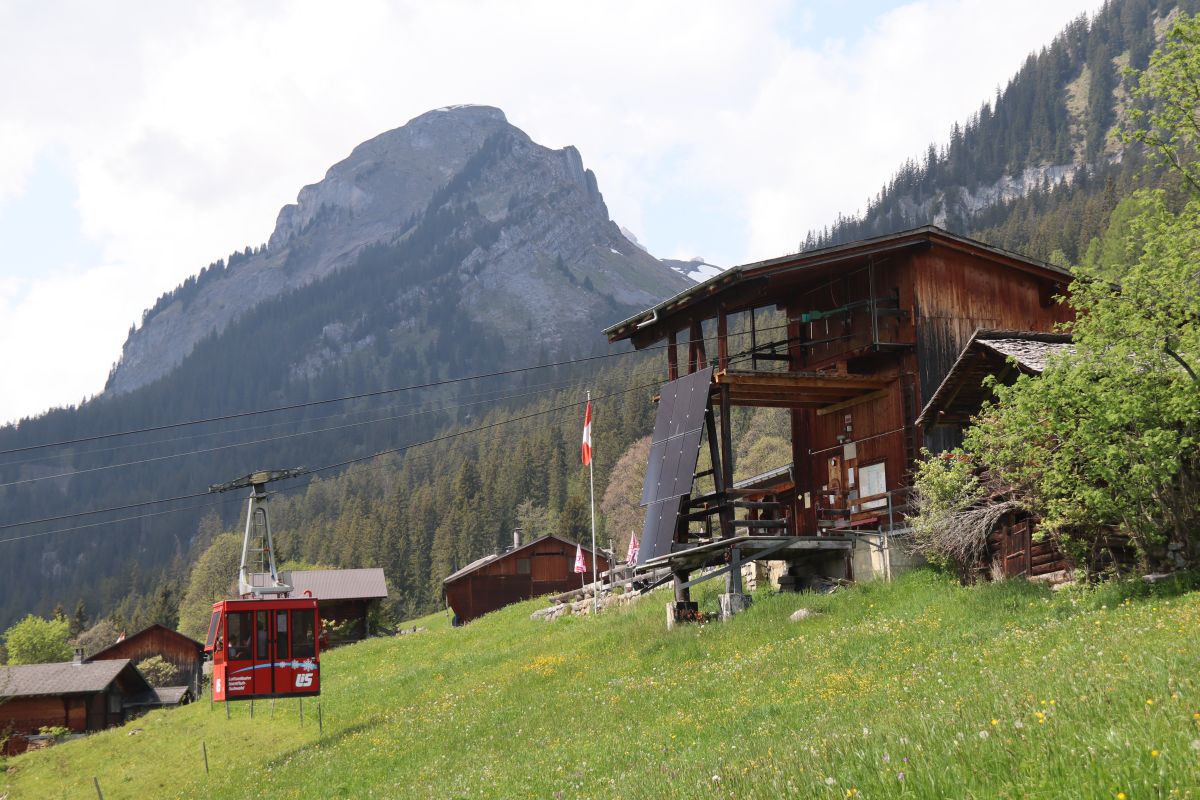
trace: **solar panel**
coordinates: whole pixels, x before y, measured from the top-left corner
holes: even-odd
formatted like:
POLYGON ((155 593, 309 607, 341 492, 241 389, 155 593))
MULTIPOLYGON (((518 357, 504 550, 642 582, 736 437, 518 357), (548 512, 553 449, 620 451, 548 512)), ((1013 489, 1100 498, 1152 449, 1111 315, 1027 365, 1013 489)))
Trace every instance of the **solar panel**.
POLYGON ((691 491, 708 405, 712 371, 710 367, 662 385, 640 505, 648 507, 642 537, 639 543, 639 564, 670 552, 682 500, 691 491))
POLYGON ((637 563, 641 565, 652 559, 670 552, 682 500, 680 496, 654 502, 647 506, 643 531, 640 542, 637 563))
POLYGON ((640 504, 644 506, 659 500, 689 493, 697 461, 700 440, 704 426, 713 369, 709 367, 663 385, 660 397, 640 504))

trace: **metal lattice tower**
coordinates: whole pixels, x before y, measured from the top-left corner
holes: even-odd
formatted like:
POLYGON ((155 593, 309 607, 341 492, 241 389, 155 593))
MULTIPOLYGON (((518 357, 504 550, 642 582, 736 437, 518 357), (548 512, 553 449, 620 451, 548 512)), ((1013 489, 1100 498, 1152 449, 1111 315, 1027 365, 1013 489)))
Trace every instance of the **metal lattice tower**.
POLYGON ((266 502, 268 497, 265 487, 267 483, 308 474, 306 469, 286 469, 261 471, 221 484, 209 486, 209 492, 216 493, 251 487, 238 579, 239 596, 246 598, 289 594, 293 588, 280 580, 277 572, 272 534, 266 502), (253 579, 253 574, 266 575, 269 585, 255 586, 253 579), (257 568, 254 573, 250 572, 252 562, 257 568))

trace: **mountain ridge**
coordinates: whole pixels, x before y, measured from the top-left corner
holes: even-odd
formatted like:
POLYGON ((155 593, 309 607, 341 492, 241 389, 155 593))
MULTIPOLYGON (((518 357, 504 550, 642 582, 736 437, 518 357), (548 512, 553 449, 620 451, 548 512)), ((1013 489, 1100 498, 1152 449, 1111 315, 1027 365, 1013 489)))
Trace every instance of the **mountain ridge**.
MULTIPOLYGON (((331 166, 322 180, 301 188, 296 203, 283 206, 267 245, 232 256, 227 264, 219 262, 160 299, 126 341, 105 388, 105 396, 120 396, 163 377, 179 365, 205 336, 219 333, 258 304, 347 268, 370 245, 390 245, 405 236, 433 201, 500 136, 514 157, 491 181, 476 182, 475 189, 488 195, 481 207, 482 216, 492 223, 502 222, 509 212, 545 202, 581 229, 570 238, 552 230, 549 219, 532 214, 526 221, 539 229, 522 231, 507 225, 496 248, 482 248, 468 255, 469 269, 483 273, 468 292, 477 303, 486 303, 488 291, 504 294, 502 306, 531 312, 543 327, 550 325, 552 342, 563 338, 555 326, 571 322, 548 313, 553 303, 522 304, 513 294, 539 293, 538 277, 517 260, 532 256, 521 245, 534 247, 533 261, 561 261, 580 284, 586 278, 622 307, 651 303, 688 285, 645 251, 630 244, 610 220, 596 178, 573 145, 555 151, 539 145, 510 123, 500 109, 488 106, 458 106, 430 111, 356 146, 348 157, 331 166), (582 248, 567 239, 589 239, 582 248)), ((491 312, 491 321, 514 333, 491 312)))

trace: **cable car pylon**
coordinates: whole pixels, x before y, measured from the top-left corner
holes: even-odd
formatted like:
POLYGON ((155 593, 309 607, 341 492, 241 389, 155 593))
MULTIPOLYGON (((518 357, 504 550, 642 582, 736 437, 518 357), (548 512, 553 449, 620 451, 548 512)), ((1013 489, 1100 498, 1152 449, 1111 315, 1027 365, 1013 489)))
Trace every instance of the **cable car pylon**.
POLYGON ((212 657, 212 700, 220 702, 266 698, 315 696, 320 694, 320 616, 316 597, 288 597, 294 588, 280 580, 277 570, 272 534, 266 506, 266 483, 307 474, 305 469, 264 470, 225 483, 209 486, 212 493, 251 488, 238 580, 239 599, 214 601, 204 650, 212 657))
POLYGON ((208 491, 212 493, 221 493, 248 487, 252 489, 249 500, 238 579, 238 595, 243 598, 261 598, 267 596, 288 596, 293 588, 280 580, 277 572, 272 534, 266 502, 268 497, 265 487, 267 483, 307 475, 308 470, 301 468, 288 469, 259 471, 224 483, 211 485, 208 491), (257 554, 258 569, 252 573, 249 561, 252 553, 257 554), (270 582, 265 585, 255 585, 256 575, 270 582), (257 546, 252 548, 252 540, 256 540, 257 546))

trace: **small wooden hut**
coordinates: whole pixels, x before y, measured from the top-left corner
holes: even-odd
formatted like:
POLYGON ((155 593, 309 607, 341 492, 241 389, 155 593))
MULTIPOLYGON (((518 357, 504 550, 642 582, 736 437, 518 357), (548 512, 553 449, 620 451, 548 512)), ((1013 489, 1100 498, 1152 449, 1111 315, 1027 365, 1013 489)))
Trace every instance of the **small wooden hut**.
POLYGON ((587 547, 582 548, 586 571, 583 576, 573 572, 577 544, 550 534, 502 553, 494 554, 477 560, 447 577, 443 583, 446 599, 455 615, 456 624, 464 623, 510 604, 546 594, 557 594, 579 588, 582 579, 591 582, 594 558, 597 572, 608 570, 611 562, 604 554, 595 554, 587 547))

